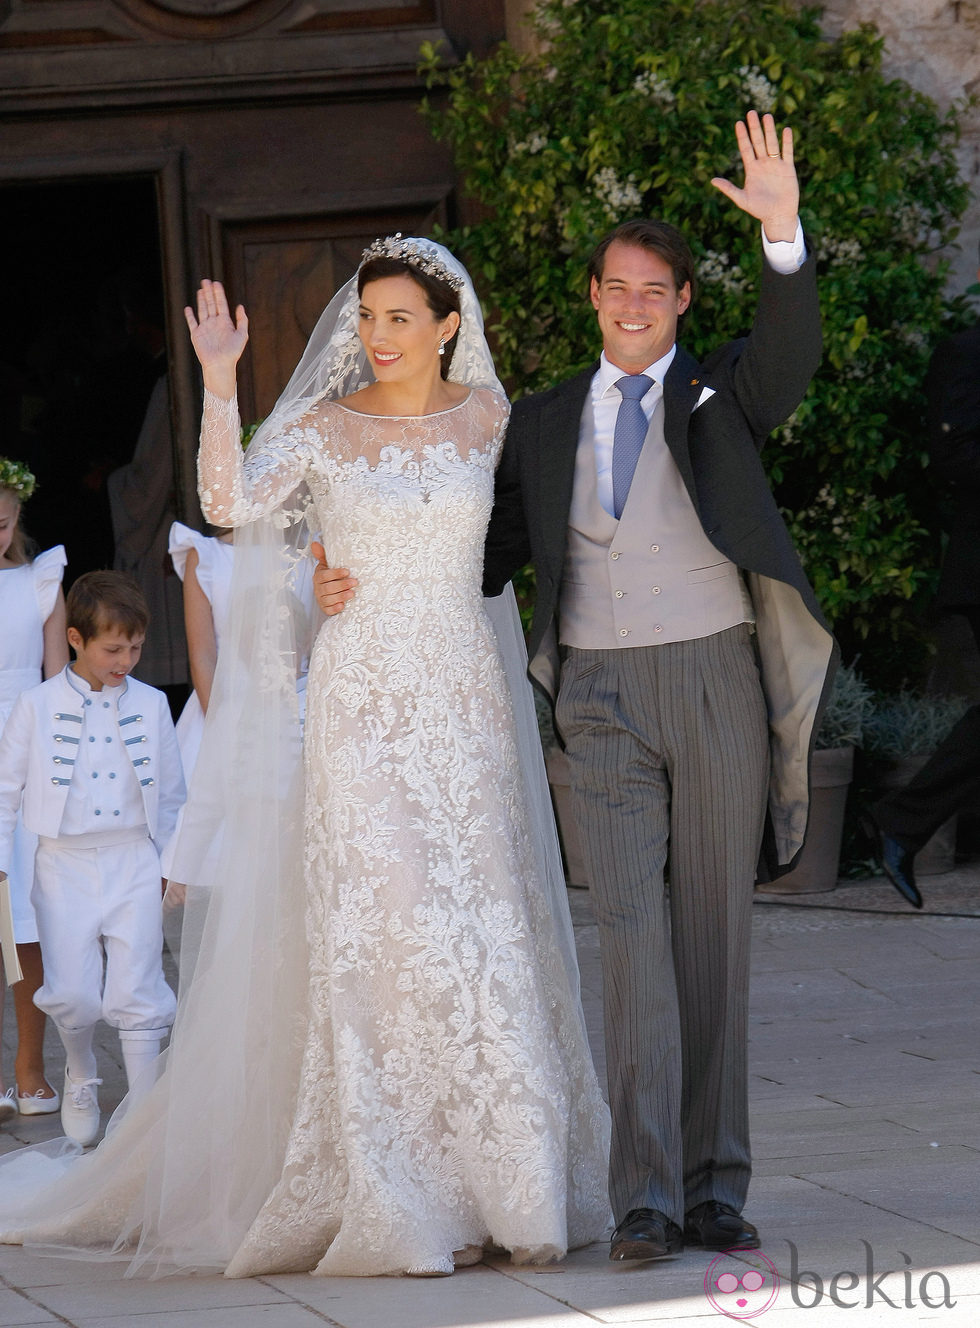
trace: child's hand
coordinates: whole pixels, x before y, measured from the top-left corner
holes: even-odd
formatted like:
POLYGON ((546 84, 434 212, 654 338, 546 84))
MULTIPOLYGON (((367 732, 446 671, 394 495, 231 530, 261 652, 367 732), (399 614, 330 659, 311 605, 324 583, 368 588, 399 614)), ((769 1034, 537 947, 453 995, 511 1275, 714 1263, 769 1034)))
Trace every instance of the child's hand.
POLYGON ((163 906, 165 910, 175 910, 184 905, 186 898, 186 885, 178 882, 162 880, 163 892, 163 906))

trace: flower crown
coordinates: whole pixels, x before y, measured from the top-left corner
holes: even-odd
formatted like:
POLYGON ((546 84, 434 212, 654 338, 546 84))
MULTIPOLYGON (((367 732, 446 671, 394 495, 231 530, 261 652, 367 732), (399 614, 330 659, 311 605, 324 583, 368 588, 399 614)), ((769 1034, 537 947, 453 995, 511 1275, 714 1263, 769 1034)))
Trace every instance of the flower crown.
POLYGON ((399 259, 444 282, 456 292, 464 286, 464 280, 460 275, 449 270, 439 256, 438 250, 433 246, 417 239, 404 238, 399 231, 393 235, 376 239, 362 252, 361 265, 374 259, 383 258, 399 259))
POLYGON ((25 501, 30 498, 34 491, 36 484, 36 479, 34 475, 25 464, 8 458, 0 457, 0 489, 10 489, 20 501, 25 501))

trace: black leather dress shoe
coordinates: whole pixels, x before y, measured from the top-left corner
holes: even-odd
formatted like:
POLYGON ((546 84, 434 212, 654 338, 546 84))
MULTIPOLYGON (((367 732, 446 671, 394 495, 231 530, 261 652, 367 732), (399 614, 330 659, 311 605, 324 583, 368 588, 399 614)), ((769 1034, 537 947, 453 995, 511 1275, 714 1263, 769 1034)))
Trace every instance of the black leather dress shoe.
POLYGON ((873 844, 884 873, 903 897, 913 906, 922 909, 922 898, 915 880, 913 865, 916 850, 909 850, 881 829, 871 812, 860 817, 861 826, 873 844))
POLYGON ((613 1261, 642 1260, 658 1259, 681 1252, 683 1245, 683 1235, 680 1227, 659 1211, 645 1208, 631 1210, 617 1227, 611 1239, 609 1258, 613 1261))
POLYGON ((716 1251, 756 1249, 760 1246, 758 1230, 729 1205, 716 1200, 709 1200, 698 1204, 685 1215, 684 1239, 687 1243, 716 1251))
POLYGON ((884 872, 902 896, 916 908, 922 909, 922 898, 915 880, 913 866, 914 852, 906 848, 882 831, 879 831, 879 845, 881 861, 884 872))

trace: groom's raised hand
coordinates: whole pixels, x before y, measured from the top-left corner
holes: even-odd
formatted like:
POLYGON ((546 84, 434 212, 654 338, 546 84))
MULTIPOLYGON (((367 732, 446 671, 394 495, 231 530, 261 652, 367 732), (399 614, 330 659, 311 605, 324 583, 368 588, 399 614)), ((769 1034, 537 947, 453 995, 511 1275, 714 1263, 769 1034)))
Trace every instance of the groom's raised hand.
POLYGON ((756 111, 750 110, 744 122, 739 121, 734 128, 744 170, 744 183, 741 189, 725 178, 715 177, 710 183, 739 207, 762 223, 767 240, 774 242, 793 240, 797 232, 799 197, 799 185, 794 162, 792 129, 783 128, 781 139, 777 133, 773 116, 767 113, 761 119, 756 111))

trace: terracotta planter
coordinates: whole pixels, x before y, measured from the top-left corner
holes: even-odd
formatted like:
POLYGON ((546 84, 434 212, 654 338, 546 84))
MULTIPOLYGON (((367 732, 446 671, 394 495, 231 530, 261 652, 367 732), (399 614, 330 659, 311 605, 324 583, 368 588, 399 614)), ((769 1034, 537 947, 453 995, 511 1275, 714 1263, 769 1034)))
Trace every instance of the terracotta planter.
MULTIPOLYGON (((953 870, 955 862, 957 824, 958 818, 954 815, 938 829, 932 837, 913 859, 913 867, 916 877, 943 874, 953 870)), ((929 759, 929 755, 902 758, 883 774, 880 781, 883 792, 905 786, 929 759)))
POLYGON ((854 747, 845 747, 814 750, 811 771, 811 801, 806 841, 796 867, 789 873, 760 887, 764 893, 811 893, 831 891, 837 887, 847 792, 853 775, 854 747))
POLYGON ((572 809, 567 757, 561 748, 553 747, 546 752, 545 762, 563 853, 567 885, 578 888, 589 888, 581 845, 581 830, 577 819, 572 809))

